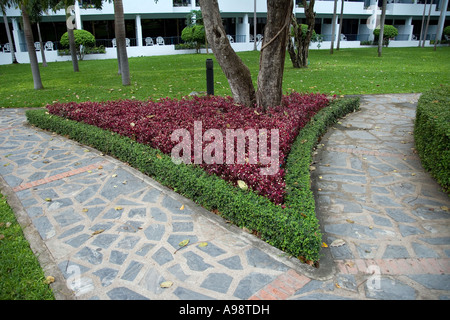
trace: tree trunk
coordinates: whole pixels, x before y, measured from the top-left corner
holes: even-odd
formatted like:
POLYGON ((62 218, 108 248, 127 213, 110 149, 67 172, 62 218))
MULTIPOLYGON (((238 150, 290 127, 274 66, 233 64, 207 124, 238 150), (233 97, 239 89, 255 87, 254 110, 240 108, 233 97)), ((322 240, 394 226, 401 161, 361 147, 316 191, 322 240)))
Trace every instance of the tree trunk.
POLYGON ((226 34, 222 21, 217 0, 200 0, 200 4, 202 12, 205 29, 208 42, 211 46, 216 59, 226 76, 235 102, 247 106, 253 106, 256 101, 256 95, 249 68, 246 66, 232 48, 226 34))
POLYGON ((258 78, 258 90, 256 94, 257 101, 257 105, 262 106, 265 110, 269 107, 274 107, 281 104, 282 96, 282 87, 284 70, 286 53, 286 48, 293 7, 293 0, 267 0, 267 23, 265 28, 264 37, 261 50, 260 63, 260 68, 258 78))
POLYGON ((31 27, 30 20, 28 13, 24 4, 22 4, 21 7, 23 22, 24 31, 26 42, 28 52, 29 56, 32 73, 34 84, 34 89, 38 90, 43 89, 37 57, 34 45, 34 41, 31 27))
MULTIPOLYGON (((422 47, 426 46, 425 45, 425 43, 428 31, 430 20, 432 5, 432 1, 430 1, 429 13, 428 14, 426 26, 425 30, 424 39, 422 43, 422 47)), ((430 35, 430 39, 431 41, 431 37, 430 35)))
POLYGON ((441 8, 440 9, 441 11, 437 29, 436 35, 434 43, 434 51, 438 50, 437 49, 437 45, 438 41, 441 41, 442 37, 443 30, 445 22, 445 17, 447 10, 448 4, 448 0, 442 0, 444 1, 440 3, 441 8))
POLYGON ((114 0, 115 24, 116 44, 117 46, 118 58, 120 62, 120 67, 122 78, 122 83, 125 87, 131 84, 128 58, 127 54, 126 41, 126 34, 124 16, 124 12, 122 0, 114 0))
POLYGON ((341 0, 341 9, 339 21, 339 26, 338 37, 336 50, 338 50, 340 49, 340 45, 342 30, 343 23, 344 5, 344 0, 341 0))
POLYGON ((5 8, 2 6, 1 8, 6 31, 7 32, 7 36, 10 47, 10 50, 12 62, 13 64, 17 64, 18 62, 15 54, 15 50, 14 43, 12 39, 11 32, 10 30, 8 21, 5 8))
POLYGON ((39 38, 40 48, 42 60, 42 65, 43 67, 47 67, 47 65, 45 53, 45 48, 43 43, 41 34, 40 29, 40 25, 38 21, 37 23, 38 36, 39 38))
POLYGON ((378 57, 381 57, 382 55, 382 48, 384 40, 384 28, 386 12, 386 6, 387 0, 383 0, 382 9, 382 14, 380 22, 380 32, 378 46, 378 57))
POLYGON ((76 26, 71 24, 72 21, 74 21, 71 17, 71 13, 69 9, 70 8, 66 8, 66 19, 67 23, 66 23, 68 35, 69 43, 69 47, 71 55, 72 63, 74 72, 79 72, 79 67, 78 63, 77 52, 74 33, 74 29, 76 26))
POLYGON ((421 43, 423 39, 424 28, 425 18, 426 10, 427 0, 425 0, 424 5, 423 15, 422 17, 421 30, 419 39, 419 43, 418 47, 421 47, 421 43))
POLYGON ((307 28, 305 35, 303 35, 303 31, 301 27, 297 22, 294 14, 291 20, 294 31, 294 44, 290 38, 288 44, 288 51, 290 55, 292 63, 294 68, 307 68, 308 64, 309 48, 315 24, 314 1, 315 0, 311 0, 308 4, 305 0, 303 0, 303 5, 305 9, 306 22, 307 28))
POLYGON ((337 4, 337 0, 334 0, 334 5, 332 23, 332 34, 330 50, 330 54, 333 54, 335 38, 336 36, 336 18, 337 4))

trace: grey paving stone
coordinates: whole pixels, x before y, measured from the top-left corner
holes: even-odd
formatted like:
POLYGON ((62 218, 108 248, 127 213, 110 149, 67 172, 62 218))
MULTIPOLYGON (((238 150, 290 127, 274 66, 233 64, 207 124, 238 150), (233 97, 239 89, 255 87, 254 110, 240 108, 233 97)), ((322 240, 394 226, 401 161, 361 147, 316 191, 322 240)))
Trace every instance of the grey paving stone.
POLYGON ((145 244, 137 251, 136 252, 137 255, 142 256, 146 256, 149 251, 156 245, 154 244, 146 243, 148 244, 145 244))
POLYGON ((420 240, 432 245, 449 245, 450 243, 450 237, 434 237, 432 238, 419 238, 420 240))
POLYGON ((116 248, 121 249, 132 250, 140 240, 142 238, 138 236, 127 236, 125 237, 119 241, 116 247, 116 248))
POLYGON ((161 224, 154 224, 150 226, 144 231, 144 235, 145 234, 147 239, 153 241, 160 241, 162 237, 165 233, 165 226, 161 224))
POLYGON ((450 275, 448 274, 418 274, 416 275, 408 275, 408 277, 424 286, 425 287, 429 289, 450 291, 450 275))
POLYGON ((375 279, 372 284, 370 281, 366 281, 365 286, 365 294, 367 298, 375 299, 380 300, 415 300, 416 296, 415 290, 411 287, 398 280, 381 277, 379 279, 375 279))
POLYGON ((109 262, 110 262, 117 265, 122 265, 125 261, 128 255, 128 253, 124 253, 116 250, 112 250, 114 251, 111 251, 109 262))
POLYGON ((185 273, 182 267, 178 264, 168 268, 167 270, 172 274, 179 280, 184 281, 188 279, 189 277, 189 275, 185 274, 185 273))
POLYGON ((91 235, 87 234, 83 234, 79 235, 64 242, 75 248, 78 248, 90 239, 91 235))
POLYGON ((193 222, 172 222, 173 232, 191 232, 195 229, 194 228, 193 222))
POLYGON ((172 234, 168 237, 167 241, 173 248, 177 250, 180 249, 179 243, 183 242, 181 241, 189 240, 189 244, 193 244, 198 242, 198 238, 196 235, 192 235, 188 234, 189 235, 177 234, 172 234))
POLYGON ((167 280, 155 269, 154 268, 150 268, 145 274, 141 281, 140 280, 139 285, 147 290, 152 293, 157 295, 163 293, 164 289, 160 287, 160 284, 167 280))
POLYGON ((408 215, 404 213, 405 212, 401 209, 387 208, 385 208, 386 213, 393 219, 398 222, 400 222, 411 223, 416 221, 417 220, 408 215))
POLYGON ((131 261, 121 278, 121 279, 129 281, 134 281, 136 277, 141 270, 144 265, 142 263, 135 261, 131 261))
POLYGON ((118 273, 118 270, 113 269, 109 268, 103 268, 92 273, 95 275, 99 277, 101 282, 102 287, 106 287, 112 284, 116 277, 118 273))
POLYGON ((119 287, 111 290, 107 292, 107 294, 111 300, 150 300, 150 299, 127 288, 123 287, 119 287))
POLYGON ((100 184, 97 184, 89 186, 87 188, 76 196, 75 195, 75 200, 79 202, 80 203, 84 203, 90 199, 94 196, 95 196, 100 186, 100 184))
POLYGON ((156 203, 158 199, 161 194, 161 192, 160 191, 155 189, 150 189, 142 199, 145 202, 152 203, 156 203))
POLYGON ((345 289, 348 290, 356 292, 357 290, 357 285, 356 280, 354 275, 341 274, 337 276, 337 282, 340 287, 345 289))
POLYGON ((78 233, 84 230, 85 226, 84 225, 81 225, 77 226, 68 230, 67 230, 58 236, 58 239, 62 239, 73 235, 78 233))
POLYGON ((421 207, 411 211, 413 214, 418 217, 425 220, 426 220, 450 219, 450 215, 449 213, 439 209, 435 208, 427 208, 421 207))
POLYGON ((155 220, 159 222, 167 222, 167 217, 166 215, 161 209, 157 208, 151 208, 151 215, 153 218, 155 220))
POLYGON ((92 245, 95 246, 105 249, 109 248, 114 241, 120 236, 116 234, 109 234, 101 233, 103 234, 96 235, 94 240, 92 241, 92 245))
POLYGON ((439 258, 439 254, 437 253, 432 249, 427 246, 423 245, 424 244, 417 243, 413 242, 415 243, 412 243, 412 247, 418 258, 439 258))
POLYGON ((378 216, 379 215, 372 215, 373 222, 377 225, 380 226, 388 227, 392 227, 392 224, 390 220, 386 218, 378 216))
POLYGON ((83 217, 79 214, 75 212, 73 208, 70 208, 54 216, 54 218, 58 224, 62 227, 66 227, 70 225, 74 224, 83 220, 83 217))
POLYGON ((228 290, 233 279, 232 277, 226 274, 222 273, 210 273, 202 283, 200 286, 203 288, 207 289, 221 293, 226 293, 228 290))
POLYGON ((212 242, 208 242, 206 246, 203 246, 197 245, 197 248, 203 252, 204 252, 211 256, 212 257, 217 257, 221 255, 226 253, 226 251, 220 248, 213 243, 212 242))
POLYGON ((235 297, 241 299, 248 299, 258 291, 271 282, 275 279, 276 276, 259 273, 253 272, 241 279, 233 295, 235 297))
POLYGON ((409 258, 410 256, 407 250, 404 246, 396 245, 387 245, 386 249, 383 255, 383 258, 386 259, 394 259, 409 258))
POLYGON ((46 240, 51 238, 55 236, 56 232, 53 226, 47 217, 43 216, 44 217, 40 217, 33 219, 33 222, 36 228, 43 240, 46 240))
POLYGON ((405 237, 413 235, 421 234, 425 233, 423 231, 415 227, 401 224, 403 225, 399 225, 399 229, 402 236, 405 237))
POLYGON ((156 251, 152 256, 153 260, 154 260, 161 266, 173 260, 174 259, 172 255, 166 248, 162 247, 156 251))
POLYGON ((197 292, 187 289, 183 287, 177 287, 174 291, 175 296, 176 296, 181 300, 216 300, 215 298, 201 294, 197 292))
POLYGON ((221 260, 218 261, 218 262, 226 267, 231 270, 243 270, 243 269, 240 258, 239 256, 232 256, 232 257, 221 260))
POLYGON ((132 233, 136 233, 140 231, 141 230, 141 226, 145 223, 141 221, 127 221, 118 227, 117 230, 119 232, 132 233))
POLYGON ((133 208, 132 210, 131 208, 128 214, 128 217, 131 218, 146 218, 146 208, 133 208))
POLYGON ((62 273, 64 278, 67 279, 72 276, 78 276, 83 274, 89 271, 91 269, 90 268, 83 265, 78 264, 69 260, 64 260, 66 261, 63 261, 58 264, 58 268, 62 273))
POLYGON ((182 255, 186 258, 189 269, 193 271, 204 271, 208 269, 208 268, 212 268, 213 266, 205 262, 203 257, 202 257, 198 255, 193 252, 186 252, 182 255))
POLYGON ((402 205, 394 200, 387 196, 379 195, 376 194, 372 195, 372 201, 377 205, 384 207, 401 207, 402 205))
POLYGON ((63 208, 69 207, 73 205, 73 201, 71 199, 67 198, 62 198, 64 199, 59 199, 53 200, 48 203, 47 210, 50 211, 55 211, 60 209, 63 208))
POLYGON ((246 251, 246 255, 248 264, 254 267, 274 270, 281 271, 287 271, 289 268, 284 264, 274 259, 264 252, 256 248, 251 248, 246 251))
POLYGON ((88 247, 85 247, 79 251, 75 254, 75 257, 79 259, 87 262, 94 265, 99 265, 102 263, 103 259, 103 255, 102 253, 98 251, 88 247))
POLYGON ((26 209, 26 210, 30 218, 31 218, 37 217, 43 215, 43 211, 42 207, 33 207, 26 209))

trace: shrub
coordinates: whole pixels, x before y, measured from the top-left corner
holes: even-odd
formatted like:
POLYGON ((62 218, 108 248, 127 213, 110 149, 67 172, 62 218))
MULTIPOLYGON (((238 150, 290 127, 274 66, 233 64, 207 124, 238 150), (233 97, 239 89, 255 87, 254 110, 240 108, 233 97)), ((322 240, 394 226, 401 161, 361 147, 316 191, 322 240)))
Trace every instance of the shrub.
MULTIPOLYGON (((82 60, 88 49, 89 48, 95 47, 96 43, 95 37, 88 31, 84 30, 74 30, 75 44, 77 48, 77 52, 79 56, 80 60, 82 60)), ((67 32, 62 35, 62 36, 60 40, 60 44, 65 48, 69 48, 69 39, 68 34, 67 32)))
MULTIPOLYGON (((389 44, 389 40, 395 38, 398 34, 398 29, 391 25, 384 25, 383 38, 384 45, 387 47, 389 44)), ((377 37, 379 37, 380 33, 380 29, 378 26, 373 32, 373 34, 377 37)))
POLYGON ((201 46, 205 43, 206 39, 206 37, 205 30, 203 25, 192 25, 184 28, 181 35, 182 40, 186 42, 187 43, 194 44, 198 54, 199 51, 201 46))
POLYGON ((441 186, 448 192, 450 191, 450 86, 447 86, 428 91, 421 96, 418 103, 415 125, 414 136, 417 150, 424 168, 429 171, 441 186))
POLYGON ((147 145, 136 142, 136 140, 93 126, 52 115, 44 110, 28 110, 27 117, 29 122, 44 129, 53 131, 111 155, 127 163, 181 194, 239 226, 252 230, 263 240, 275 247, 310 264, 320 259, 321 235, 318 220, 315 215, 314 197, 310 189, 310 180, 309 167, 311 163, 313 149, 319 136, 325 132, 326 128, 340 117, 359 108, 359 98, 334 100, 329 106, 322 108, 302 130, 293 144, 286 163, 287 196, 283 205, 277 205, 265 197, 258 195, 250 190, 241 189, 215 175, 208 174, 201 167, 181 164, 177 165, 173 163, 171 157, 147 145))
POLYGON ((450 36, 450 26, 448 26, 444 28, 443 33, 444 35, 449 36, 450 36))

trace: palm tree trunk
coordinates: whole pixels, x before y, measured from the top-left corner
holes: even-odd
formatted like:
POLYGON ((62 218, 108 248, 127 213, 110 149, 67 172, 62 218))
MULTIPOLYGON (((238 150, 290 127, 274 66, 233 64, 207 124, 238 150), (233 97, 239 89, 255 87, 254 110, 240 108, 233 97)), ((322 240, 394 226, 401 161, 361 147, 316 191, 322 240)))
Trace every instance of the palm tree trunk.
POLYGON ((426 8, 427 0, 425 0, 424 5, 423 15, 422 17, 421 30, 419 39, 419 43, 418 47, 421 47, 421 42, 424 41, 423 38, 424 30, 424 26, 425 18, 426 8))
POLYGON ((123 5, 122 0, 114 0, 115 22, 116 44, 117 44, 118 58, 120 62, 120 68, 122 76, 122 83, 125 87, 131 84, 129 67, 126 44, 126 35, 125 26, 123 5))
POLYGON ((45 54, 45 48, 43 43, 40 29, 40 25, 38 21, 37 24, 38 36, 39 38, 40 48, 42 60, 42 65, 43 67, 47 67, 46 57, 45 54))
MULTIPOLYGON (((427 19, 426 27, 425 29, 424 38, 422 42, 422 47, 426 46, 425 45, 425 43, 428 31, 430 20, 432 5, 432 1, 430 1, 430 5, 427 19)), ((431 41, 431 36, 430 39, 431 41)))
POLYGON ((382 10, 382 14, 380 24, 380 32, 378 46, 378 57, 381 57, 382 55, 382 48, 384 40, 384 28, 386 12, 386 6, 387 0, 383 0, 382 10))
POLYGON ((337 0, 334 0, 333 18, 332 19, 332 34, 330 50, 330 54, 333 54, 334 45, 336 34, 335 29, 336 31, 336 18, 337 4, 337 0))
POLYGON ((71 15, 70 10, 66 7, 66 12, 67 30, 69 42, 69 46, 71 55, 72 63, 74 72, 79 72, 79 67, 77 55, 77 50, 75 41, 74 30, 74 25, 70 24, 73 20, 72 18, 71 20, 71 15))
POLYGON ((7 36, 10 47, 10 50, 12 62, 14 64, 18 63, 15 53, 15 49, 13 40, 11 34, 5 8, 2 6, 1 8, 6 31, 7 32, 7 36))
POLYGON ((43 89, 40 73, 38 61, 34 45, 34 41, 31 26, 30 19, 25 5, 22 3, 21 7, 23 22, 24 31, 26 42, 28 52, 29 56, 32 73, 34 85, 34 89, 37 90, 43 89))
POLYGON ((340 48, 340 43, 342 31, 343 22, 344 4, 344 0, 341 0, 341 9, 339 21, 339 28, 338 35, 337 46, 336 50, 339 50, 340 48))

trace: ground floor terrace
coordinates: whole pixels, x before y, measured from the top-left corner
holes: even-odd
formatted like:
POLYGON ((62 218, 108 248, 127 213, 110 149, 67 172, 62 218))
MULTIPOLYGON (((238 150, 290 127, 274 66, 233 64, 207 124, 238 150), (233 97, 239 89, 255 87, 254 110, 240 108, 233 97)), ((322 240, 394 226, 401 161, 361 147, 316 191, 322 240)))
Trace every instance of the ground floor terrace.
MULTIPOLYGON (((192 9, 201 9, 194 6, 178 9, 171 12, 147 13, 125 13, 126 33, 129 56, 167 55, 193 52, 182 47, 181 33, 186 26, 186 18, 192 9)), ((430 45, 439 33, 440 8, 435 3, 425 6, 417 1, 413 4, 393 2, 388 9, 385 23, 395 26, 400 34, 391 41, 390 46, 418 46, 418 41, 423 33, 426 40, 426 45, 430 45), (429 13, 429 19, 423 20, 423 12, 429 13)), ((341 25, 340 48, 353 48, 371 44, 374 39, 373 31, 381 13, 377 4, 370 10, 371 1, 346 1, 342 22, 336 18, 336 31, 341 25)), ((249 51, 260 47, 263 36, 267 13, 263 11, 249 12, 231 12, 227 10, 222 13, 224 26, 235 51, 249 51)), ((79 10, 76 16, 77 27, 91 32, 96 37, 96 46, 105 48, 104 53, 86 56, 86 59, 105 59, 114 58, 116 54, 114 27, 114 13, 106 10, 94 13, 88 10, 84 13, 79 10)), ((65 15, 49 14, 42 17, 40 29, 47 56, 47 61, 64 61, 70 57, 58 55, 58 50, 62 49, 59 38, 67 31, 65 15)), ((332 40, 333 14, 332 1, 316 1, 315 32, 320 35, 320 41, 312 43, 311 49, 329 48, 332 40)), ((16 11, 8 17, 9 26, 19 61, 27 62, 28 58, 26 44, 20 17, 16 11)), ((11 63, 5 25, 0 24, 0 64, 11 63)), ((300 24, 306 22, 301 2, 297 1, 295 13, 300 24)), ((39 39, 36 25, 33 26, 34 40, 39 39)), ((441 30, 450 23, 450 17, 444 20, 441 30)), ((36 50, 40 51, 40 46, 36 43, 36 50)), ((337 13, 340 12, 339 0, 337 13)))

